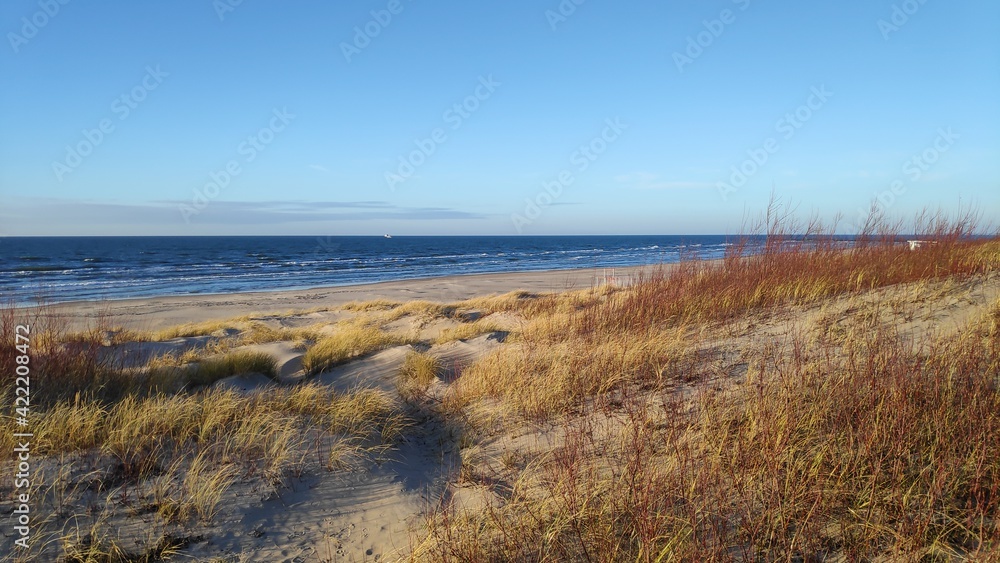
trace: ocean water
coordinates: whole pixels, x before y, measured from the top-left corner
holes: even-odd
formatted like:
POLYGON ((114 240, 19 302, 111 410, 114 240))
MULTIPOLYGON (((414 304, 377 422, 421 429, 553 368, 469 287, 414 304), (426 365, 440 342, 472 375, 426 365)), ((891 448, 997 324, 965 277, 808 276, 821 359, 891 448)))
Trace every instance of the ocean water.
POLYGON ((459 274, 643 265, 678 262, 682 257, 721 258, 730 240, 725 236, 645 236, 400 237, 0 237, 0 298, 27 305, 42 299, 50 303, 85 300, 296 289, 459 274))

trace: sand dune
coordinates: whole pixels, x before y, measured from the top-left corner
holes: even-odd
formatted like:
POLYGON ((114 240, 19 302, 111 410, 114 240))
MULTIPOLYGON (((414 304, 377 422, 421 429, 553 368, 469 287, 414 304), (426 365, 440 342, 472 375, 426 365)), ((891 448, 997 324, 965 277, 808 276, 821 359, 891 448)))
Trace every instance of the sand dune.
POLYGON ((278 371, 277 375, 279 380, 285 382, 296 381, 302 374, 302 358, 304 351, 300 348, 296 347, 295 343, 286 341, 258 344, 238 348, 235 350, 244 350, 265 353, 272 357, 276 360, 278 371))
POLYGON ((505 339, 507 333, 499 332, 493 332, 466 340, 460 340, 433 346, 428 350, 428 354, 438 359, 443 368, 442 379, 447 383, 454 381, 463 370, 480 357, 499 346, 505 339))
MULTIPOLYGON (((121 542, 148 547, 165 534, 188 539, 182 555, 203 561, 230 555, 233 561, 392 561, 405 557, 422 539, 420 532, 426 514, 443 505, 474 512, 488 503, 502 502, 527 461, 551 457, 567 445, 567 426, 524 421, 508 426, 482 425, 473 441, 463 432, 468 420, 507 416, 492 397, 464 409, 461 418, 441 414, 442 401, 460 387, 464 370, 485 356, 504 349, 517 358, 526 342, 516 333, 526 325, 520 309, 487 315, 478 310, 414 312, 397 318, 382 306, 369 310, 289 311, 281 299, 295 299, 295 294, 255 296, 249 301, 204 297, 213 307, 194 299, 172 306, 160 300, 124 303, 120 319, 139 318, 151 325, 167 324, 176 314, 198 312, 188 323, 221 311, 245 313, 244 306, 266 309, 269 302, 285 312, 253 313, 247 318, 275 330, 311 327, 310 337, 240 346, 251 333, 233 329, 208 336, 174 338, 158 342, 132 342, 107 347, 102 351, 135 368, 158 356, 202 352, 199 361, 245 351, 265 353, 277 362, 276 379, 257 373, 238 373, 214 382, 213 388, 235 391, 240 400, 317 385, 338 395, 322 397, 327 403, 368 390, 378 391, 407 423, 386 442, 378 442, 379 429, 371 429, 375 437, 356 435, 351 440, 374 440, 375 446, 337 462, 329 461, 344 435, 299 423, 304 440, 294 446, 295 469, 277 476, 243 472, 224 490, 219 512, 209 521, 164 524, 152 513, 133 514, 139 496, 125 511, 108 504, 109 517, 104 525, 116 531, 121 542), (301 368, 304 351, 321 335, 345 329, 339 322, 355 318, 414 344, 396 345, 355 358, 308 377, 301 368), (399 394, 400 369, 415 350, 437 359, 440 369, 423 396, 399 394), (448 330, 465 326, 490 332, 447 342, 448 330), (155 532, 144 531, 146 522, 157 522, 155 532)), ((888 287, 745 315, 724 331, 710 332, 694 341, 692 367, 676 367, 687 372, 668 383, 679 398, 690 401, 696 391, 735 389, 748 377, 746 350, 756 345, 780 348, 804 330, 814 339, 834 339, 869 318, 897 326, 902 335, 917 339, 959 329, 1000 298, 1000 282, 994 277, 968 281, 944 280, 888 287)), ((123 478, 110 469, 98 478, 113 484, 91 490, 86 466, 120 467, 106 451, 81 453, 82 465, 67 473, 83 494, 72 501, 80 506, 101 504, 123 478)), ((330 290, 318 305, 329 306, 344 298, 424 297, 450 280, 416 282, 408 287, 330 290)), ((613 442, 623 423, 610 414, 605 420, 589 420, 591 434, 613 442)), ((556 274, 532 274, 536 289, 558 283, 556 274)), ((63 307, 79 321, 88 319, 88 304, 63 307)), ((180 487, 191 460, 173 468, 175 487, 180 487)), ((514 289, 512 278, 487 284, 491 288, 514 289)), ((42 459, 40 467, 54 472, 57 459, 42 459)), ((272 422, 279 424, 285 415, 280 411, 272 422)))
POLYGON ((396 388, 396 382, 399 371, 407 354, 414 349, 409 344, 390 348, 365 357, 332 368, 315 376, 312 380, 321 384, 330 386, 341 392, 347 392, 356 389, 378 389, 388 392, 394 392, 396 388))

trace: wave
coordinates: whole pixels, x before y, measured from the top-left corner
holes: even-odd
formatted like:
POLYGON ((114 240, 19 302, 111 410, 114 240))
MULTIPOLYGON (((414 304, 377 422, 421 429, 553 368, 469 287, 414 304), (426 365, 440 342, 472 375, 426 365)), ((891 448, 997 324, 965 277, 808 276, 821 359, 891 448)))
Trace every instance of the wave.
POLYGON ((341 239, 335 253, 316 244, 315 237, 178 238, 146 237, 127 240, 82 240, 63 239, 18 241, 21 247, 0 258, 0 291, 25 294, 43 286, 50 301, 102 298, 119 298, 233 291, 255 291, 350 284, 445 275, 589 267, 614 267, 678 261, 684 251, 708 258, 720 256, 727 245, 724 237, 602 237, 537 237, 416 237, 399 241, 406 243, 387 247, 381 237, 341 239))
POLYGON ((13 272, 17 274, 26 273, 33 273, 56 272, 54 271, 63 272, 72 272, 74 267, 63 265, 46 265, 42 266, 26 266, 0 270, 1 271, 13 272))

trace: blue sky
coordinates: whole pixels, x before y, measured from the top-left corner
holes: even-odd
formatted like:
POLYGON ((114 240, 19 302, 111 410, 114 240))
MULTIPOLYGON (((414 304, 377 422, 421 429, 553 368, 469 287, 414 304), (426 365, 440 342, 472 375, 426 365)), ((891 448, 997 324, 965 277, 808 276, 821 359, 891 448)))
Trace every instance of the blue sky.
POLYGON ((737 232, 746 214, 762 210, 772 192, 807 213, 844 214, 844 232, 874 199, 891 215, 906 218, 918 210, 975 205, 988 221, 1000 218, 1000 4, 988 0, 700 1, 512 0, 501 2, 378 0, 347 2, 200 0, 86 3, 79 0, 6 0, 0 8, 4 86, 0 91, 0 235, 249 234, 689 234, 737 232))

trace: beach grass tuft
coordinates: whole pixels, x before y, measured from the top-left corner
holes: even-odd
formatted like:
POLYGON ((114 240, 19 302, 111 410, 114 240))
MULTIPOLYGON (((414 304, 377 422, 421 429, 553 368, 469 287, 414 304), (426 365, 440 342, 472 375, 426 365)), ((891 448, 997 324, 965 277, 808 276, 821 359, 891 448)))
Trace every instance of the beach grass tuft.
POLYGON ((326 370, 351 358, 370 353, 390 346, 404 343, 408 340, 397 335, 387 333, 376 327, 360 323, 353 322, 341 324, 334 333, 321 339, 308 349, 302 359, 303 367, 308 374, 316 374, 326 370))

